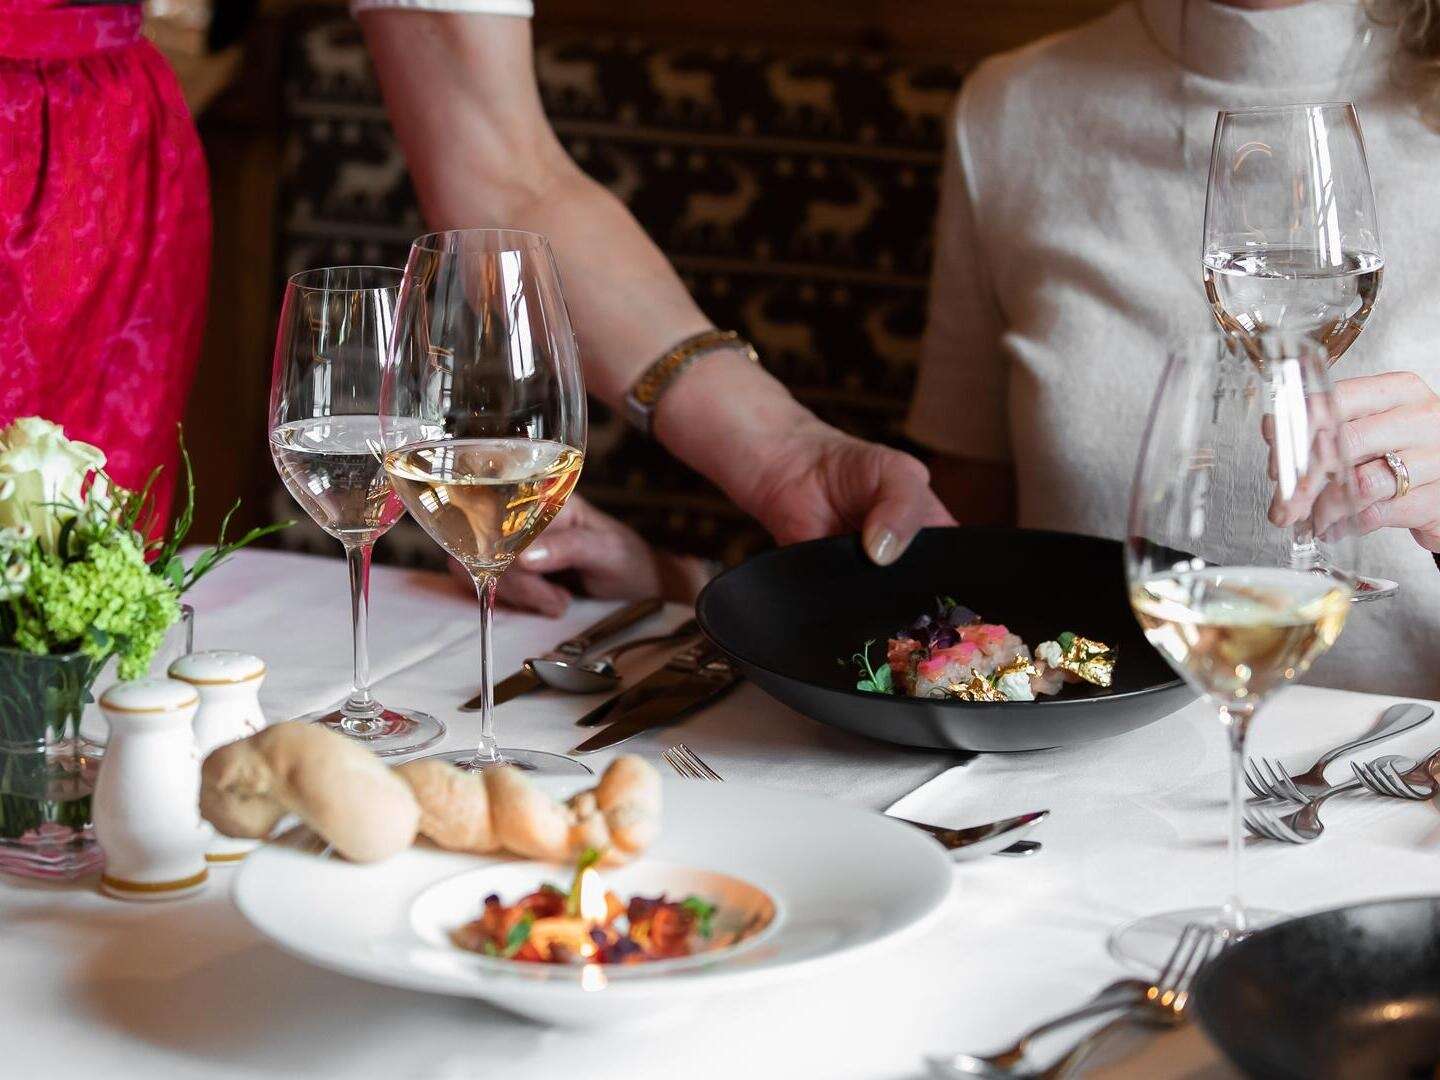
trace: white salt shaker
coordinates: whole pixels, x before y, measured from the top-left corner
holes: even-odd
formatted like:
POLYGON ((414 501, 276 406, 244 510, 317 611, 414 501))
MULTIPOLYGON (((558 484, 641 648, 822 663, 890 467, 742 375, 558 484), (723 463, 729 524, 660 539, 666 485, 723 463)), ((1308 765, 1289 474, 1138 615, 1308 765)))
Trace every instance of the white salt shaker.
MULTIPOLYGON (((200 763, 213 749, 256 733, 267 725, 257 696, 266 674, 266 666, 261 659, 250 654, 226 650, 208 650, 190 653, 175 660, 169 667, 170 678, 192 685, 200 698, 193 724, 197 756, 200 763)), ((207 862, 218 864, 234 863, 242 859, 258 845, 256 840, 231 838, 214 831, 206 852, 207 862)))
POLYGON ((192 724, 199 698, 194 687, 171 679, 152 678, 113 685, 98 702, 110 726, 110 737, 96 783, 93 799, 94 828, 107 860, 100 888, 109 895, 128 900, 169 900, 200 890, 209 875, 204 853, 211 833, 199 815, 200 775, 192 724))

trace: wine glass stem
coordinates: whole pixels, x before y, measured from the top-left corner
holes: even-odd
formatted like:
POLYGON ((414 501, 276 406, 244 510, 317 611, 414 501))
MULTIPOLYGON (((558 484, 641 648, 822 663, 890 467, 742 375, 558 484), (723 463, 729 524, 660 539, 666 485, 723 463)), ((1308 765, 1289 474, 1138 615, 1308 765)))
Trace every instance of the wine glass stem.
POLYGON ((369 691, 370 678, 368 654, 368 588, 373 544, 345 544, 350 583, 352 611, 353 661, 352 691, 341 709, 343 718, 342 727, 352 734, 368 734, 382 710, 369 691))
POLYGON ((472 572, 480 607, 481 691, 481 733, 475 760, 480 765, 498 763, 501 758, 493 730, 493 715, 494 711, 493 688, 492 622, 498 577, 495 573, 482 572, 472 572))
POLYGON ((1243 844, 1243 783, 1246 740, 1254 706, 1220 706, 1219 716, 1226 729, 1229 747, 1229 802, 1228 847, 1231 880, 1229 895, 1222 909, 1219 929, 1227 935, 1241 936, 1248 929, 1241 895, 1241 856, 1243 844))

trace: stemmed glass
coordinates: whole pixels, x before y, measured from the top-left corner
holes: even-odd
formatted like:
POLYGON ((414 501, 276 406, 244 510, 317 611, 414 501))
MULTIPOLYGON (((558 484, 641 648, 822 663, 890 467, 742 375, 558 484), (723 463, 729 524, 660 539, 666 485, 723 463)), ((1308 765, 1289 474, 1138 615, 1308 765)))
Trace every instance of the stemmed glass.
POLYGON ((1352 472, 1344 457, 1323 343, 1304 335, 1260 334, 1243 343, 1223 333, 1186 341, 1172 352, 1154 402, 1133 488, 1125 557, 1132 607, 1148 639, 1181 675, 1214 706, 1229 739, 1229 821, 1230 895, 1223 906, 1142 918, 1114 932, 1110 945, 1117 958, 1141 967, 1163 961, 1184 923, 1211 923, 1226 936, 1237 936, 1271 916, 1242 907, 1240 877, 1243 766, 1246 735, 1257 711, 1277 690, 1300 678, 1340 634, 1351 605, 1355 548, 1352 472), (1291 563, 1291 527, 1300 521, 1308 526, 1332 571, 1297 570, 1291 563))
POLYGON ((417 421, 382 432, 377 412, 382 374, 393 328, 402 274, 398 269, 379 267, 334 267, 303 272, 291 278, 285 291, 274 354, 269 419, 271 456, 287 489, 319 527, 343 544, 348 564, 352 600, 353 678, 351 694, 339 708, 314 712, 299 718, 328 725, 384 756, 409 753, 434 744, 446 729, 436 718, 417 710, 382 706, 370 692, 367 632, 369 576, 373 545, 405 512, 383 468, 384 439, 412 440, 424 436, 417 421))
POLYGON ((1218 114, 1211 156, 1204 224, 1202 261, 1205 290, 1220 327, 1245 339, 1264 331, 1300 331, 1316 335, 1330 364, 1338 360, 1360 334, 1372 312, 1384 270, 1375 205, 1362 134, 1353 104, 1342 102, 1225 110, 1218 114))
POLYGON ((476 229, 436 233, 416 239, 410 251, 381 398, 380 420, 389 448, 384 465, 406 507, 433 539, 471 574, 480 601, 481 735, 477 750, 436 755, 476 770, 507 763, 547 773, 589 773, 588 767, 560 754, 499 747, 494 736, 492 616, 497 579, 558 513, 579 479, 586 441, 586 402, 576 345, 549 242, 539 235, 514 230, 476 229), (412 437, 417 424, 426 430, 421 438, 412 437))
MULTIPOLYGON (((1335 363, 1357 339, 1372 313, 1384 270, 1371 179, 1357 113, 1349 102, 1256 107, 1219 112, 1211 155, 1204 225, 1202 264, 1206 293, 1220 327, 1253 347, 1254 336, 1268 332, 1302 332, 1315 336, 1329 365, 1335 363)), ((1298 568, 1327 568, 1314 541, 1302 525, 1293 538, 1291 563, 1298 568)), ((1374 601, 1394 595, 1399 586, 1384 579, 1361 579, 1354 598, 1374 601)))

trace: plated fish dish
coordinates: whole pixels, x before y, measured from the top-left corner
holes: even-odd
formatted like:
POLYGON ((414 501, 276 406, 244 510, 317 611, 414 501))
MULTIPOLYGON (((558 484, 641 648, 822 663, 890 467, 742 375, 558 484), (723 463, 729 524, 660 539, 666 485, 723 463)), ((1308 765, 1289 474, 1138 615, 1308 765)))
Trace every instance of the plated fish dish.
POLYGON ((1067 631, 1032 648, 1003 624, 986 622, 980 615, 949 597, 937 597, 934 611, 924 613, 886 640, 884 657, 871 657, 876 641, 867 641, 851 659, 860 672, 856 687, 865 692, 962 701, 1030 701, 1059 694, 1067 685, 1083 683, 1109 688, 1117 655, 1110 645, 1067 631))

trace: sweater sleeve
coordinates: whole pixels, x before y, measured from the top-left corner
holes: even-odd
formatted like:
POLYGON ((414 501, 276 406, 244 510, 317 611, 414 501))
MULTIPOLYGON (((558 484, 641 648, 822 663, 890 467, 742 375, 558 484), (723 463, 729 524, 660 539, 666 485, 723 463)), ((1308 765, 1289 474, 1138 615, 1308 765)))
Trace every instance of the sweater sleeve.
POLYGON ((936 228, 936 251, 931 278, 927 325, 923 340, 918 377, 906 425, 909 437, 941 453, 990 461, 1008 461, 1011 457, 1007 399, 1008 367, 1001 343, 1004 325, 978 231, 974 178, 965 137, 969 82, 957 98, 947 143, 936 228))

